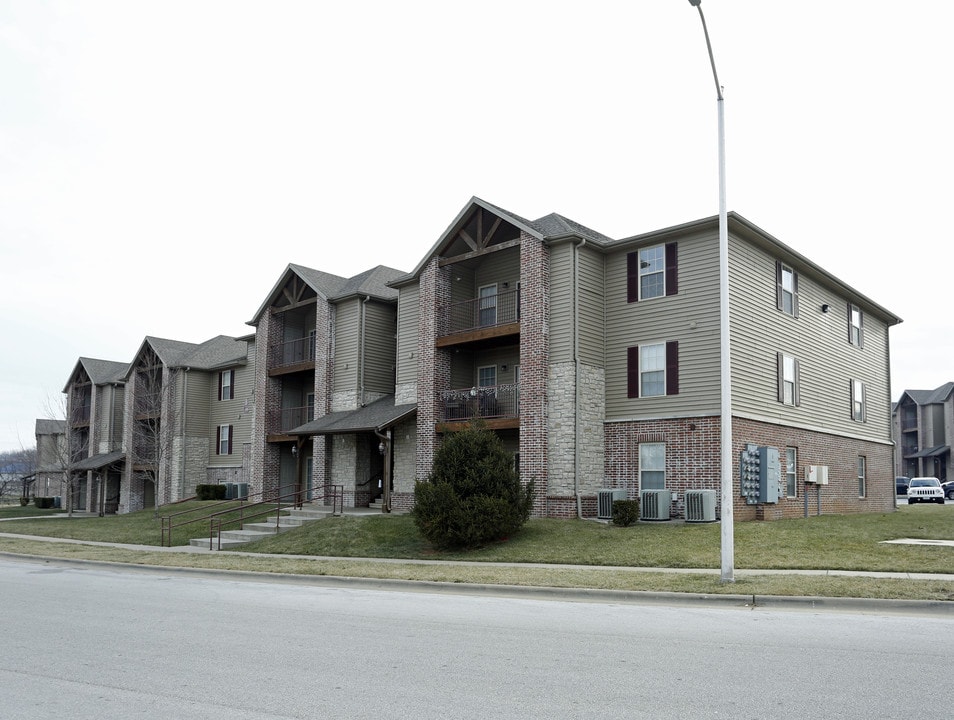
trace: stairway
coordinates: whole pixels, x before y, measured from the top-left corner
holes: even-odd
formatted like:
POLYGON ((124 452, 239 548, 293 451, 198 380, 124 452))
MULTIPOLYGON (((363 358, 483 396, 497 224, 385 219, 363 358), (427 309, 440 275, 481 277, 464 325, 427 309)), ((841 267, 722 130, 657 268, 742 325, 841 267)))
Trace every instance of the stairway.
MULTIPOLYGON (((309 522, 322 519, 333 515, 333 510, 331 506, 312 505, 307 504, 299 508, 285 508, 281 510, 281 516, 270 516, 261 522, 246 522, 241 530, 221 530, 219 541, 212 540, 212 550, 220 549, 225 550, 230 549, 292 529, 299 527, 309 522)), ((210 541, 208 537, 190 539, 190 546, 209 549, 210 541)))

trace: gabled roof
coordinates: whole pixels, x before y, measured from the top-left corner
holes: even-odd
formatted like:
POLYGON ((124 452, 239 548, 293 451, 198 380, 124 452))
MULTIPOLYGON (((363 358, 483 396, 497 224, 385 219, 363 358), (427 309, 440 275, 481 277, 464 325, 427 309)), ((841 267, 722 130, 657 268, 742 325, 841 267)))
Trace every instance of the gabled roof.
POLYGON ((403 271, 380 265, 350 278, 346 278, 290 262, 251 319, 247 324, 255 326, 266 309, 274 305, 293 275, 298 277, 322 299, 326 301, 333 301, 356 295, 368 296, 387 301, 396 301, 397 293, 386 284, 391 280, 404 275, 403 271))
POLYGON ((905 390, 902 396, 902 400, 905 395, 918 405, 940 404, 945 402, 951 395, 954 390, 954 382, 948 382, 938 388, 931 390, 905 390))
POLYGON ((578 237, 602 246, 614 242, 611 238, 569 219, 555 213, 551 213, 536 220, 529 220, 474 196, 463 208, 412 272, 392 280, 391 284, 395 286, 417 278, 428 262, 446 248, 466 223, 476 209, 481 208, 488 211, 526 233, 543 241, 553 241, 570 237, 578 237))
POLYGON ((129 365, 125 376, 127 380, 136 365, 136 361, 147 347, 151 348, 164 366, 171 368, 186 368, 209 371, 228 366, 243 364, 247 361, 248 347, 247 340, 221 335, 199 344, 147 336, 142 343, 133 360, 129 365))
POLYGON ((126 363, 81 357, 80 356, 62 392, 67 392, 80 370, 84 370, 86 374, 94 385, 101 385, 117 383, 122 384, 130 366, 126 363))

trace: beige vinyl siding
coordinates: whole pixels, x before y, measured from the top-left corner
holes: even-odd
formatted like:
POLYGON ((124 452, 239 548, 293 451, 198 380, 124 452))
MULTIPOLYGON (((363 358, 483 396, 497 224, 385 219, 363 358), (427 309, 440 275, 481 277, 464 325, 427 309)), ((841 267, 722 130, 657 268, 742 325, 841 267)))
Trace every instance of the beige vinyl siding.
POLYGON ((583 363, 598 367, 604 367, 605 357, 604 315, 606 304, 604 281, 605 267, 603 255, 585 246, 580 250, 578 271, 579 281, 579 356, 583 363))
POLYGON ((720 410, 719 356, 720 349, 719 328, 718 234, 687 236, 678 241, 678 295, 627 303, 627 252, 635 251, 635 247, 608 255, 605 262, 606 282, 606 416, 608 421, 633 419, 714 415, 720 410), (627 397, 627 347, 670 341, 679 342, 679 395, 631 399, 627 397))
POLYGON ((550 252, 549 285, 550 291, 549 303, 550 313, 550 363, 572 362, 573 358, 574 323, 576 322, 576 315, 574 311, 574 286, 573 263, 574 247, 572 243, 567 242, 551 247, 550 252))
MULTIPOLYGON (((184 407, 185 416, 184 420, 185 434, 189 437, 207 437, 210 420, 210 404, 208 399, 210 390, 211 373, 193 370, 187 371, 180 368, 177 372, 175 405, 172 409, 172 416, 175 422, 175 429, 174 434, 178 436, 182 434, 183 420, 180 416, 184 407), (186 393, 184 397, 182 393, 184 388, 186 393)), ((214 379, 217 383, 217 372, 214 379)))
POLYGON ((360 320, 360 300, 352 299, 336 305, 335 320, 334 377, 333 390, 337 392, 356 391, 358 383, 358 352, 359 346, 358 339, 360 320))
POLYGON ((397 346, 397 380, 399 384, 417 382, 418 360, 419 319, 420 315, 419 300, 419 285, 400 287, 398 301, 397 346))
POLYGON ((472 297, 476 297, 478 288, 485 285, 497 284, 498 293, 502 293, 516 290, 517 284, 520 280, 520 262, 519 247, 514 247, 502 251, 491 253, 482 257, 475 273, 475 290, 472 297), (502 287, 506 283, 508 287, 502 287))
POLYGON ((505 347, 493 347, 481 352, 473 353, 466 352, 456 353, 452 356, 450 387, 454 389, 461 389, 473 387, 478 383, 478 377, 477 372, 479 367, 493 366, 497 368, 497 384, 505 384, 515 382, 515 367, 519 364, 520 356, 519 346, 514 345, 505 347), (507 369, 503 370, 505 364, 507 369))
POLYGON ((794 425, 814 430, 884 441, 890 439, 890 405, 888 375, 888 325, 866 305, 859 303, 864 315, 864 345, 860 348, 850 344, 848 338, 848 298, 833 287, 830 281, 760 247, 746 244, 733 253, 732 286, 733 414, 760 420, 794 425), (799 360, 799 406, 785 405, 777 400, 777 355, 780 351, 799 360), (777 310, 776 303, 776 260, 782 260, 798 273, 798 318, 777 310), (851 420, 850 380, 858 380, 866 384, 866 423, 851 420), (821 312, 824 304, 829 305, 829 313, 821 312))
POLYGON ((574 324, 578 327, 579 357, 583 363, 603 368, 604 358, 604 312, 605 304, 603 255, 585 246, 578 250, 575 243, 568 242, 552 247, 550 258, 550 361, 555 364, 574 361, 574 324), (574 253, 578 253, 578 266, 574 272, 574 253), (578 276, 579 286, 575 293, 575 286, 578 276))
POLYGON ((394 305, 368 302, 365 307, 364 389, 371 393, 394 393, 395 370, 396 318, 394 305))

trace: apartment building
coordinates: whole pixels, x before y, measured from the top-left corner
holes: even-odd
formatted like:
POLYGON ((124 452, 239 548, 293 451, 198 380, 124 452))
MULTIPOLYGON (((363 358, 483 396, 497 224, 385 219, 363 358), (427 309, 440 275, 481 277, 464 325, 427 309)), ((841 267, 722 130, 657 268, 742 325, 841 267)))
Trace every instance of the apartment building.
MULTIPOLYGON (((479 415, 514 453, 522 479, 534 485, 534 515, 544 517, 595 516, 600 490, 614 488, 633 498, 646 489, 670 491, 672 516, 683 514, 686 491, 720 487, 720 346, 717 218, 709 218, 617 241, 554 213, 531 222, 475 197, 466 205, 412 272, 389 283, 398 293, 395 405, 416 405, 415 432, 404 435, 416 445, 414 469, 394 473, 394 505, 411 505, 414 482, 426 478, 442 436, 479 415)), ((893 507, 888 330, 900 319, 741 216, 729 215, 733 454, 737 457, 750 446, 774 448, 780 464, 777 499, 763 504, 737 494, 735 511, 740 520, 801 516, 809 505, 813 512, 883 511, 893 507)))
POLYGON ((194 495, 196 485, 212 483, 249 483, 254 412, 255 335, 239 337, 218 336, 199 344, 146 336, 124 375, 125 389, 123 449, 125 453, 124 471, 120 491, 119 512, 128 512, 176 501, 194 495))
POLYGON ((71 504, 73 510, 114 514, 118 508, 121 481, 125 458, 122 446, 124 419, 125 375, 128 369, 128 363, 81 357, 75 365, 63 390, 66 397, 66 421, 69 429, 60 458, 73 478, 71 504))
POLYGON ((933 390, 905 390, 893 410, 893 434, 895 441, 894 467, 896 476, 915 477, 937 477, 943 482, 954 478, 951 454, 951 447, 954 442, 954 383, 949 382, 933 390))
POLYGON ((381 265, 348 279, 290 263, 248 324, 256 328, 257 346, 255 393, 257 397, 252 468, 252 492, 278 492, 287 499, 306 500, 329 497, 334 490, 347 506, 365 506, 382 496, 384 468, 390 467, 391 455, 380 450, 379 428, 404 412, 393 408, 397 292, 386 284, 405 273, 381 265))

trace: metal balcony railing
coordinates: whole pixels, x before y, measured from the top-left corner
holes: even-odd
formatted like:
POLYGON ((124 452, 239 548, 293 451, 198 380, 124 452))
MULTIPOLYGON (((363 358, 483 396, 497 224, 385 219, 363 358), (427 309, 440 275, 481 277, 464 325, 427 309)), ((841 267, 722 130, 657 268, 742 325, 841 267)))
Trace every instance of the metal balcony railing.
POLYGON ((451 304, 442 307, 440 313, 442 319, 441 330, 444 335, 517 322, 520 317, 520 290, 509 290, 494 295, 481 297, 451 304))
POLYGON ((277 368, 307 362, 313 362, 315 358, 315 337, 306 337, 286 341, 273 345, 271 349, 271 368, 277 368))
POLYGON ((78 425, 89 424, 91 417, 91 405, 81 405, 72 408, 70 413, 71 425, 78 425))
POLYGON ((464 421, 479 417, 489 419, 519 417, 519 384, 505 384, 493 386, 450 390, 441 392, 440 421, 464 421))
POLYGON ((300 407, 284 408, 270 412, 269 417, 268 431, 270 434, 283 433, 300 426, 314 419, 314 405, 309 405, 300 407))

